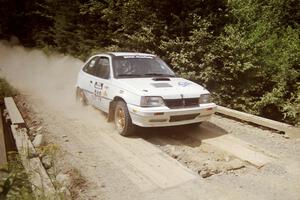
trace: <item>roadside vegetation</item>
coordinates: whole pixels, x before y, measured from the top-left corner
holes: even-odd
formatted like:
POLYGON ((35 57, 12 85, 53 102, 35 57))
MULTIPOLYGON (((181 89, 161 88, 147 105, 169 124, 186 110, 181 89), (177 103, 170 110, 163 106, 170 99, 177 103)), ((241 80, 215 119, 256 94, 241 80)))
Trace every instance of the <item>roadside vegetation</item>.
POLYGON ((292 124, 300 125, 300 67, 299 63, 300 55, 300 2, 295 0, 232 0, 228 1, 224 0, 201 1, 197 0, 108 0, 104 1, 90 0, 40 0, 36 1, 4 0, 0 3, 1 18, 0 23, 0 38, 8 39, 13 35, 17 36, 25 46, 41 48, 48 52, 55 51, 75 56, 84 59, 93 52, 100 51, 137 51, 155 53, 168 62, 177 73, 205 86, 213 93, 214 101, 221 105, 292 124))
POLYGON ((13 96, 15 96, 17 94, 17 90, 14 88, 9 84, 8 83, 6 80, 0 77, 0 97, 1 101, 2 101, 4 97, 13 96))
POLYGON ((28 177, 17 153, 13 152, 10 152, 8 158, 8 165, 6 166, 0 166, 0 199, 15 200, 20 200, 18 199, 27 200, 34 200, 35 198, 31 188, 31 185, 29 181, 28 177))

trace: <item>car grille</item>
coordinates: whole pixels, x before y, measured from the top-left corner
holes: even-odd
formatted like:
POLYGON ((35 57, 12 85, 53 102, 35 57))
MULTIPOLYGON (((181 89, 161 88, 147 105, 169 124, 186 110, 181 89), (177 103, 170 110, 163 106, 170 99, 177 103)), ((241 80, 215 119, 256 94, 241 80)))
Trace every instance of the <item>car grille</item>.
POLYGON ((165 99, 164 101, 166 106, 172 109, 181 108, 194 107, 198 107, 199 105, 199 98, 186 98, 182 99, 165 99))
POLYGON ((175 122, 188 120, 192 120, 196 118, 199 114, 199 113, 195 114, 181 115, 174 116, 171 116, 169 122, 175 122))

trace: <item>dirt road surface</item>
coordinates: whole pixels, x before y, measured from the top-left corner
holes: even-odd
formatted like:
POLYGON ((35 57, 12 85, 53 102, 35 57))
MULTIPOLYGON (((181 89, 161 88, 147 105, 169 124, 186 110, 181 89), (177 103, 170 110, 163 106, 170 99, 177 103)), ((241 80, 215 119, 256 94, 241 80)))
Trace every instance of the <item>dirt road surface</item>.
POLYGON ((78 188, 75 199, 165 199, 179 200, 214 199, 281 199, 300 200, 300 139, 285 139, 282 135, 218 116, 214 116, 209 122, 203 123, 200 127, 192 128, 181 127, 171 128, 138 129, 136 137, 128 138, 122 137, 117 134, 112 123, 107 123, 105 117, 101 112, 89 107, 80 107, 75 103, 74 92, 74 87, 78 72, 82 62, 72 57, 57 55, 47 56, 39 50, 27 50, 21 47, 14 47, 0 43, 0 62, 1 74, 23 94, 23 104, 30 107, 36 118, 40 119, 48 143, 55 143, 59 145, 62 152, 58 160, 60 167, 70 166, 78 170, 87 183, 83 189, 78 188))

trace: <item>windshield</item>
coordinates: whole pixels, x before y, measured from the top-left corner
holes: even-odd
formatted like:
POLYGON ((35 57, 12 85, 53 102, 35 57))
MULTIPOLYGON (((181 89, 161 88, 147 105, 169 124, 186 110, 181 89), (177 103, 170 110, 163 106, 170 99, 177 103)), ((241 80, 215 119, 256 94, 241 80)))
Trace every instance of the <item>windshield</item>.
POLYGON ((146 77, 160 76, 167 77, 175 77, 175 75, 173 71, 169 68, 167 64, 160 59, 156 57, 150 56, 116 56, 113 60, 113 64, 114 74, 115 78, 125 78, 146 77))

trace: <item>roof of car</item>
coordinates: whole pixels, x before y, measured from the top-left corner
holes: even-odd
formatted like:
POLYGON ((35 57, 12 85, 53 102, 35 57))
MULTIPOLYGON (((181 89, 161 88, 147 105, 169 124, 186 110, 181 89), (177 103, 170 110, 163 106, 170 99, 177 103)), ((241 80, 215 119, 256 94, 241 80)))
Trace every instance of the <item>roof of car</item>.
POLYGON ((110 52, 107 54, 111 54, 115 56, 154 56, 156 55, 145 53, 131 52, 110 52))

